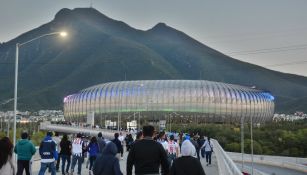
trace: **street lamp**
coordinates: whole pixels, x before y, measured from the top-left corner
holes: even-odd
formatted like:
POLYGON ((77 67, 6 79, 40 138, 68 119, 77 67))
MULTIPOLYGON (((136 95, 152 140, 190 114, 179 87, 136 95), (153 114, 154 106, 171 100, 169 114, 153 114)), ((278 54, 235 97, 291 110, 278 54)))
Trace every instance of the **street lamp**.
POLYGON ((65 32, 54 32, 50 33, 44 34, 34 38, 22 43, 16 43, 15 68, 15 76, 14 99, 14 125, 13 140, 13 144, 16 145, 16 122, 17 104, 17 92, 18 74, 18 68, 19 52, 19 48, 24 45, 36 40, 47 36, 56 35, 60 35, 62 37, 66 37, 67 35, 67 33, 65 32))

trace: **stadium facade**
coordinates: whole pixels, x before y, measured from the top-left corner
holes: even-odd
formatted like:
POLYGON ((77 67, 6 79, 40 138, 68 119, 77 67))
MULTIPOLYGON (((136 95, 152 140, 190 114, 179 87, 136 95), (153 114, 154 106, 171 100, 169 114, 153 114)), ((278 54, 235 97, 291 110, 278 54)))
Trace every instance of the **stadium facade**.
POLYGON ((231 84, 201 80, 141 80, 139 81, 127 81, 113 82, 96 85, 85 89, 75 94, 70 95, 64 98, 64 114, 67 120, 85 120, 87 113, 95 112, 95 116, 126 114, 130 114, 138 112, 160 115, 169 114, 176 111, 181 117, 195 115, 216 122, 228 122, 235 123, 240 121, 243 116, 247 122, 252 116, 254 122, 261 123, 267 121, 271 121, 274 113, 274 97, 268 92, 247 87, 231 84))

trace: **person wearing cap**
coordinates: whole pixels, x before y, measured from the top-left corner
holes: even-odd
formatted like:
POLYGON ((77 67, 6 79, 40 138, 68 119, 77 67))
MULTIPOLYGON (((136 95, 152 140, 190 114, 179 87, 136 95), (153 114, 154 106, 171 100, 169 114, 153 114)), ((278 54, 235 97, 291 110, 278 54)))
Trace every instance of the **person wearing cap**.
POLYGON ((44 175, 47 168, 49 168, 51 172, 51 175, 56 175, 55 162, 58 158, 58 154, 56 150, 56 143, 53 141, 52 136, 52 132, 47 132, 47 134, 46 136, 41 143, 39 148, 39 152, 41 157, 41 166, 39 171, 39 175, 44 175))

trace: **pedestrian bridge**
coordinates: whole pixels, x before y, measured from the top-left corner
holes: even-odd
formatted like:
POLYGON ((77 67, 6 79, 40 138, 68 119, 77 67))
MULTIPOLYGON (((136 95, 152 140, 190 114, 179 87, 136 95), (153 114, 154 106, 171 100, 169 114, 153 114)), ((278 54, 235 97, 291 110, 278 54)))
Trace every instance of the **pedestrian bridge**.
MULTIPOLYGON (((246 172, 250 174, 259 175, 264 175, 273 174, 284 175, 288 174, 297 175, 303 175, 307 173, 307 158, 294 158, 275 156, 271 156, 255 155, 254 158, 253 168, 252 170, 250 155, 245 154, 244 158, 245 166, 243 167, 241 166, 242 158, 242 153, 226 153, 220 145, 217 140, 212 139, 212 143, 214 148, 214 152, 212 156, 212 165, 206 166, 205 159, 201 158, 201 162, 205 171, 207 175, 214 175, 218 174, 223 175, 242 175, 242 171, 246 172)), ((114 133, 119 132, 115 130, 99 129, 87 127, 64 125, 52 124, 49 122, 45 122, 40 124, 40 130, 53 131, 63 133, 71 134, 82 133, 87 135, 96 136, 100 131, 106 139, 111 139, 114 137, 114 133)), ((120 161, 121 171, 126 175, 126 157, 120 161)), ((34 174, 39 168, 39 164, 34 162, 33 169, 34 174)), ((87 169, 83 167, 84 174, 88 173, 87 169)), ((127 156, 127 151, 124 155, 127 156)))

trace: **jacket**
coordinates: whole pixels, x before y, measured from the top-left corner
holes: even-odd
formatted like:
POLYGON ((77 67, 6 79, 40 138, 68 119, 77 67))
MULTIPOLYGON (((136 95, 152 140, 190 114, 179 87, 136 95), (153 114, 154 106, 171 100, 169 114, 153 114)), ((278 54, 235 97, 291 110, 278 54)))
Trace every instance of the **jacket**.
POLYGON ((99 148, 99 153, 101 154, 102 153, 104 148, 106 144, 106 143, 103 138, 99 137, 98 137, 97 141, 99 148))
POLYGON ((204 148, 206 152, 212 152, 213 150, 213 146, 210 140, 208 140, 210 141, 206 140, 202 147, 203 148, 204 148))
POLYGON ((195 154, 195 148, 193 144, 188 140, 185 140, 182 144, 181 148, 182 156, 174 160, 171 168, 170 175, 205 175, 205 173, 200 162, 197 158, 193 157, 195 154))
POLYGON ((84 141, 83 142, 81 138, 77 138, 73 140, 72 145, 72 155, 80 157, 82 157, 86 147, 84 141))
POLYGON ((27 139, 23 139, 19 140, 14 149, 14 151, 18 156, 17 160, 31 160, 32 156, 35 154, 36 150, 33 144, 27 139))
POLYGON ((90 143, 88 147, 89 156, 97 156, 98 152, 99 152, 99 148, 98 143, 90 143))
POLYGON ((60 149, 61 147, 60 152, 61 155, 66 155, 70 156, 71 155, 71 151, 72 145, 70 141, 61 141, 60 144, 60 149))
POLYGON ((131 175, 132 174, 132 170, 133 164, 135 167, 135 173, 136 175, 141 174, 158 174, 160 165, 161 164, 163 172, 163 174, 168 174, 169 170, 169 164, 168 166, 167 156, 166 152, 161 144, 153 140, 149 137, 145 137, 145 138, 136 142, 135 142, 133 146, 129 152, 127 160, 127 175, 131 175))
POLYGON ((117 153, 122 153, 123 152, 123 148, 121 142, 118 138, 114 138, 116 139, 112 140, 113 144, 114 142, 117 147, 117 153))
POLYGON ((120 170, 119 160, 114 156, 117 154, 117 149, 116 145, 112 142, 109 142, 105 147, 102 153, 102 155, 100 155, 96 158, 93 169, 93 174, 96 175, 122 175, 122 173, 120 170))
POLYGON ((205 175, 205 173, 202 166, 200 162, 197 158, 190 156, 183 156, 178 158, 173 161, 172 166, 170 171, 170 175, 205 175))
POLYGON ((39 151, 41 158, 41 162, 44 163, 49 163, 54 161, 58 159, 58 154, 56 150, 56 143, 54 142, 50 136, 46 136, 42 142, 41 142, 40 146, 39 151))

